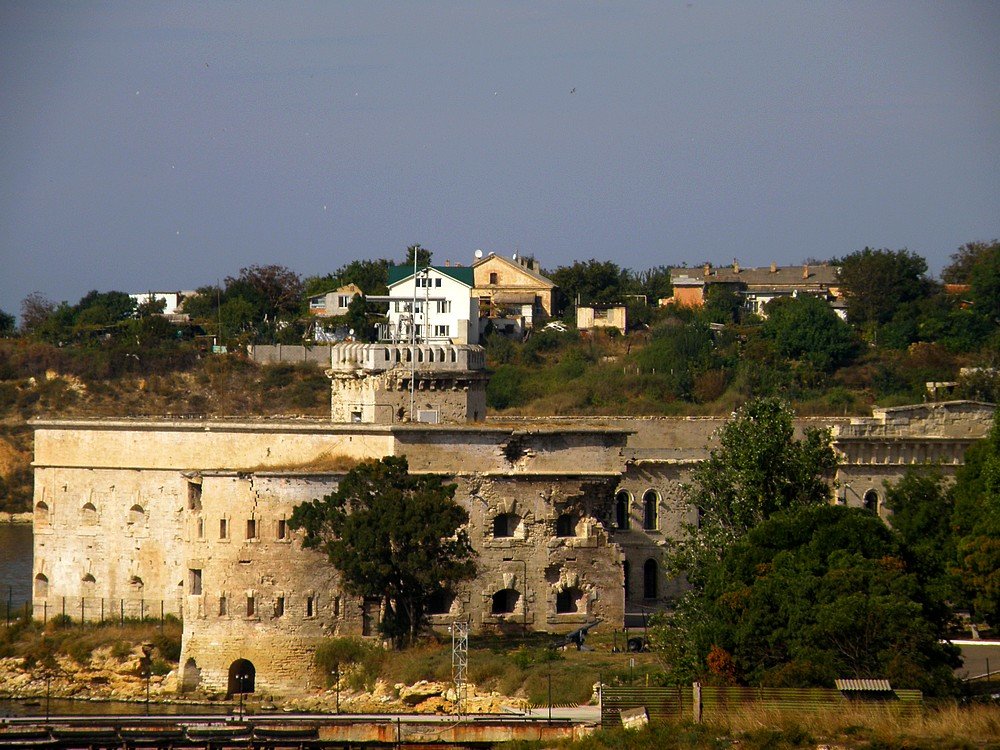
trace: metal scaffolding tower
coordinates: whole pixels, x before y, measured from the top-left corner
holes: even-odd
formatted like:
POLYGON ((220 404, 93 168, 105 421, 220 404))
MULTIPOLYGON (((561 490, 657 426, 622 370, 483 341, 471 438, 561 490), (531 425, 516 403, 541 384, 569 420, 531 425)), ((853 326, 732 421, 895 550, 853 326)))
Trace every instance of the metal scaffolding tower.
POLYGON ((458 715, 462 717, 466 704, 466 692, 468 668, 468 622, 453 622, 450 628, 452 635, 452 661, 453 681, 455 686, 456 706, 458 715))

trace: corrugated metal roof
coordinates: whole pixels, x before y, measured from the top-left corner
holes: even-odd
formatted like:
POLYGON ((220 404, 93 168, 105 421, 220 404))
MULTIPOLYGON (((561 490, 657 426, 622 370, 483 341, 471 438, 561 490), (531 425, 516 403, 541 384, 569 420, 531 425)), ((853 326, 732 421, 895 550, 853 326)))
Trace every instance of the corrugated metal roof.
POLYGON ((893 691, 892 690, 889 680, 885 679, 837 679, 834 684, 838 690, 845 691, 889 692, 893 691))

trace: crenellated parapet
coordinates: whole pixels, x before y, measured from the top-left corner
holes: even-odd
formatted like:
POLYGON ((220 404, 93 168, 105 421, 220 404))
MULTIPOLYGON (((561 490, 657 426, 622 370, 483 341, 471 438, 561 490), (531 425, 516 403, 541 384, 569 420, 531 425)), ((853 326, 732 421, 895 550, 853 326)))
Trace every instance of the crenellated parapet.
POLYGON ((484 351, 481 346, 437 343, 403 344, 382 343, 376 344, 343 343, 331 347, 331 418, 333 422, 392 424, 412 422, 445 423, 480 421, 484 419, 486 410, 485 389, 487 380, 484 351))

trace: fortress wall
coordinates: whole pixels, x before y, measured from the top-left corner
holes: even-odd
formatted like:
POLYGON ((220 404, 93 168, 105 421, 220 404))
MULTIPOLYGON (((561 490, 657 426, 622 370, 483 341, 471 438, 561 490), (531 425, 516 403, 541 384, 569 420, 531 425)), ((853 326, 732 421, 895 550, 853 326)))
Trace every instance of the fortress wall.
POLYGON ((181 658, 183 683, 223 693, 230 692, 229 669, 236 659, 247 659, 255 665, 257 692, 288 692, 312 683, 314 647, 320 638, 343 633, 360 633, 360 610, 339 593, 337 574, 321 552, 301 548, 301 534, 292 532, 286 523, 296 505, 334 491, 341 475, 291 476, 209 474, 204 476, 200 505, 185 511, 185 536, 182 550, 185 579, 185 623, 181 658))
POLYGON ((407 456, 412 471, 448 473, 484 473, 506 475, 554 474, 558 475, 593 474, 618 474, 624 469, 627 434, 623 431, 603 430, 513 429, 493 425, 480 429, 406 427, 395 430, 398 454, 407 456))
POLYGON ((183 511, 188 484, 176 471, 160 471, 40 467, 35 470, 34 569, 35 584, 34 607, 38 619, 62 613, 64 597, 66 614, 79 620, 83 602, 83 616, 88 620, 136 617, 143 613, 159 616, 162 601, 164 613, 180 614, 182 561, 177 553, 183 530, 183 511))
POLYGON ((393 436, 388 430, 372 425, 332 425, 320 422, 240 421, 187 421, 37 420, 35 424, 35 466, 56 466, 193 470, 216 469, 291 468, 339 458, 353 460, 393 454, 393 436))

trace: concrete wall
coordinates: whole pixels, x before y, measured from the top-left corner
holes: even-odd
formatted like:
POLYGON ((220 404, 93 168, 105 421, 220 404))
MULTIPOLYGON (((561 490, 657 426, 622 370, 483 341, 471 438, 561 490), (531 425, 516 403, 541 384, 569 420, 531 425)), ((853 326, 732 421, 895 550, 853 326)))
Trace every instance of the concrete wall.
POLYGON ((329 366, 331 346, 323 345, 312 346, 275 344, 277 345, 251 345, 247 347, 249 357, 258 364, 294 363, 314 363, 320 366, 329 366))

